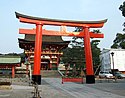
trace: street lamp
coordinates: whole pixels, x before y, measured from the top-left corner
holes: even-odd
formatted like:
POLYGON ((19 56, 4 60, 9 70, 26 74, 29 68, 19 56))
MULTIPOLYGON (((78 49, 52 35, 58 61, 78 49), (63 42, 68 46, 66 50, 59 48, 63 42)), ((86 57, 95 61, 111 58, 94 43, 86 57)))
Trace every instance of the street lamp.
POLYGON ((113 70, 112 69, 113 75, 114 77, 114 60, 113 55, 114 57, 114 52, 111 52, 112 58, 113 70))

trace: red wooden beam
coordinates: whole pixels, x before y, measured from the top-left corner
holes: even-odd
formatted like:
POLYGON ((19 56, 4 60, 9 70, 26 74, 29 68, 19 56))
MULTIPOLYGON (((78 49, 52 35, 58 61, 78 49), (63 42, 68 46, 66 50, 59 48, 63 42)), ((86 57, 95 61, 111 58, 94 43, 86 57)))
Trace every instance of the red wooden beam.
MULTIPOLYGON (((59 36, 73 36, 80 37, 84 37, 84 32, 68 32, 64 31, 66 32, 62 31, 64 32, 59 31, 47 30, 43 29, 42 31, 43 33, 41 34, 46 35, 59 36)), ((19 33, 22 34, 36 34, 36 29, 19 29, 19 33)), ((91 32, 89 32, 91 38, 104 38, 104 34, 97 33, 91 32)))
POLYGON ((104 23, 108 20, 107 19, 98 21, 81 21, 67 20, 52 19, 44 18, 42 18, 30 16, 22 14, 15 12, 16 13, 16 17, 19 18, 20 22, 34 24, 50 25, 63 26, 79 27, 84 27, 95 28, 99 28, 103 27, 104 23))
POLYGON ((19 17, 20 22, 33 24, 37 24, 48 25, 63 26, 67 26, 76 27, 86 27, 86 26, 90 28, 99 28, 103 27, 104 23, 105 22, 99 23, 77 23, 73 22, 72 24, 72 22, 66 23, 56 21, 52 21, 40 20, 36 20, 30 19, 19 17))

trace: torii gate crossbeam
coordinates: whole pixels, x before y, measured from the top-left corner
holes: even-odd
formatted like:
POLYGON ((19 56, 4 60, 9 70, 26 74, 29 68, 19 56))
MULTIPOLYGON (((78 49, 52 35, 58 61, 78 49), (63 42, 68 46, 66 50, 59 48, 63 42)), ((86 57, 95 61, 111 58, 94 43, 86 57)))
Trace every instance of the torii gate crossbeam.
MULTIPOLYGON (((94 21, 80 21, 64 20, 50 19, 35 17, 30 16, 21 14, 16 12, 16 16, 20 21, 20 22, 32 24, 35 24, 36 26, 35 33, 34 31, 28 32, 33 34, 34 33, 36 34, 35 43, 35 48, 34 61, 34 65, 32 79, 33 81, 39 84, 41 84, 40 66, 41 60, 41 55, 42 39, 42 34, 49 34, 46 32, 51 32, 49 31, 44 32, 44 30, 42 28, 43 25, 47 25, 64 26, 79 27, 83 27, 84 30, 80 33, 75 35, 74 33, 68 34, 68 36, 75 36, 84 37, 85 52, 86 62, 86 83, 95 83, 94 71, 93 70, 92 56, 91 49, 90 40, 91 36, 93 38, 98 37, 102 38, 104 36, 99 34, 94 34, 91 32, 89 32, 89 28, 99 28, 103 27, 104 23, 108 20, 94 21)), ((20 34, 21 32, 25 34, 26 33, 24 29, 20 29, 20 34)), ((60 33, 58 33, 60 32, 55 32, 55 34, 60 35, 65 35, 60 33)), ((67 34, 67 32, 64 33, 67 34)))
MULTIPOLYGON (((62 32, 60 31, 48 30, 43 29, 42 31, 42 35, 46 35, 57 36, 70 36, 83 37, 85 36, 85 33, 83 32, 68 32, 64 31, 62 32)), ((36 34, 36 29, 19 29, 19 34, 36 34)), ((99 33, 89 32, 90 38, 104 38, 104 34, 99 33)))

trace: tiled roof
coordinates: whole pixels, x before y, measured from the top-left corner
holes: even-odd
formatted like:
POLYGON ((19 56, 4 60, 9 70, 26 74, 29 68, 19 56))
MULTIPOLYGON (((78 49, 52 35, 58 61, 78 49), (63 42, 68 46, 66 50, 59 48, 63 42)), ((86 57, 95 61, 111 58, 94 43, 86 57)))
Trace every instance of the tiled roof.
MULTIPOLYGON (((65 47, 68 47, 68 43, 69 45, 70 41, 63 41, 61 37, 62 36, 47 36, 43 35, 42 40, 42 44, 43 46, 46 45, 44 46, 49 45, 57 45, 65 47)), ((19 37, 18 41, 19 39, 19 47, 23 49, 28 49, 27 45, 28 47, 30 45, 34 46, 35 42, 35 35, 31 35, 33 34, 29 35, 28 34, 24 36, 26 37, 24 39, 20 39, 19 37)))
POLYGON ((1 56, 0 57, 0 65, 3 64, 19 64, 21 62, 21 58, 18 56, 9 56, 3 55, 1 56))
MULTIPOLYGON (((42 41, 45 42, 64 42, 61 37, 62 36, 48 36, 44 35, 42 38, 42 41)), ((35 35, 29 34, 25 34, 25 39, 23 40, 30 41, 35 41, 35 35)))

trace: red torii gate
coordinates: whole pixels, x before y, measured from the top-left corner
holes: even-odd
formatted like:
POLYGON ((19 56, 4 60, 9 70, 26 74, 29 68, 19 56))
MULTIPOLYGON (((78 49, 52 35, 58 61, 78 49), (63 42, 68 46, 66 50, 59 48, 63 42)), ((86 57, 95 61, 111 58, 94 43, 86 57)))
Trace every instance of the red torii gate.
POLYGON ((41 60, 41 55, 42 39, 42 35, 62 36, 71 36, 84 37, 85 54, 86 60, 86 83, 95 83, 95 78, 93 68, 92 55, 91 51, 90 38, 102 38, 105 36, 102 34, 96 34, 92 32, 89 32, 89 28, 99 28, 103 27, 104 23, 108 20, 107 19, 99 21, 80 21, 64 20, 50 19, 35 17, 30 16, 21 14, 16 12, 15 11, 16 16, 20 21, 21 22, 25 23, 34 24, 36 25, 36 29, 19 29, 19 33, 22 34, 36 34, 35 42, 34 59, 34 65, 32 79, 35 82, 39 84, 41 84, 41 76, 40 72, 41 60), (43 24, 44 25, 49 25, 62 26, 79 27, 83 27, 83 31, 81 32, 66 32, 65 30, 59 31, 55 31, 42 29, 43 24))

